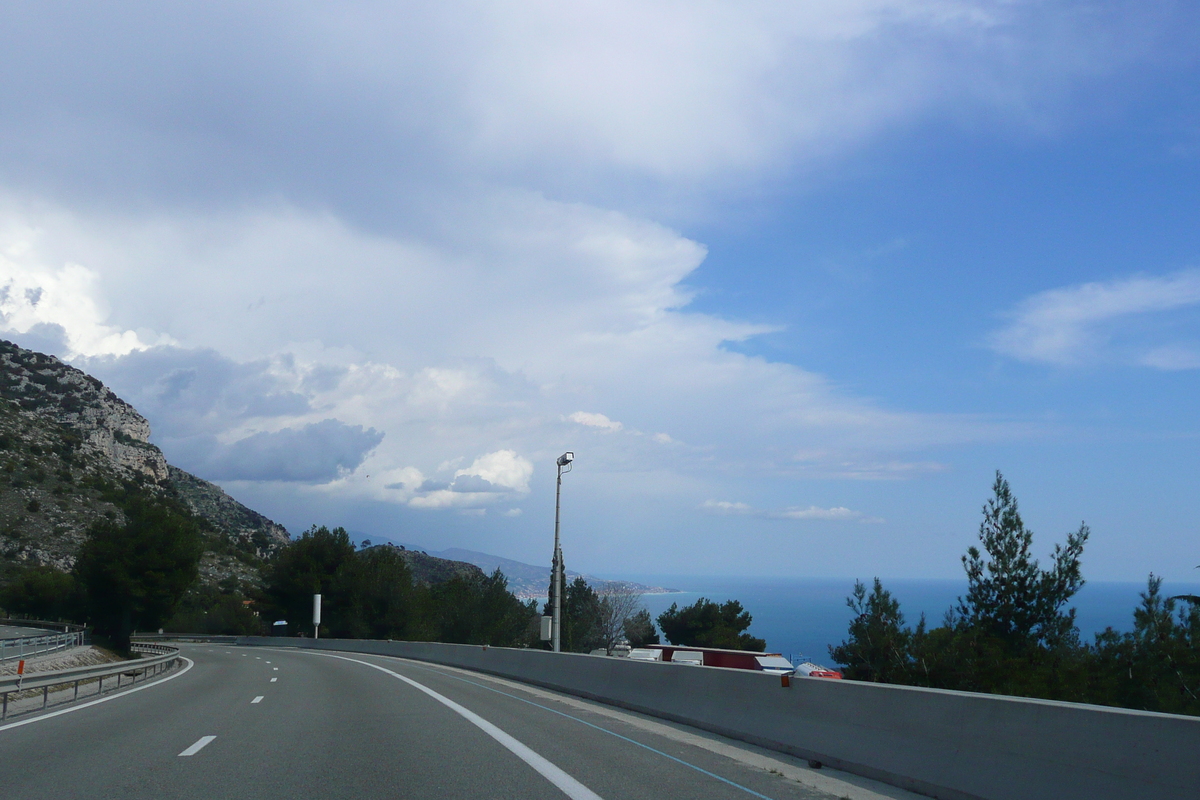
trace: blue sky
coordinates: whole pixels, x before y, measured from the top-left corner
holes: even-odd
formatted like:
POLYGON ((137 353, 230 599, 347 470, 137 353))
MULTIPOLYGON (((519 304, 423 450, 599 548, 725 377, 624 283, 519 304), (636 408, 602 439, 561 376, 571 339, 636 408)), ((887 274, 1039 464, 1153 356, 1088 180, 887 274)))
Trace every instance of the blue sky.
POLYGON ((0 330, 13 341, 55 353, 98 375, 148 417, 167 456, 293 529, 338 523, 364 535, 545 561, 552 529, 554 457, 573 448, 579 460, 565 487, 568 564, 589 573, 957 577, 996 468, 1010 478, 1042 554, 1085 519, 1092 529, 1084 575, 1109 580, 1192 579, 1200 562, 1197 391, 1200 387, 1200 89, 1196 11, 1187 4, 863 0, 838 4, 472 3, 434 8, 413 4, 121 5, 56 15, 42 4, 13 4, 0 47, 0 330))

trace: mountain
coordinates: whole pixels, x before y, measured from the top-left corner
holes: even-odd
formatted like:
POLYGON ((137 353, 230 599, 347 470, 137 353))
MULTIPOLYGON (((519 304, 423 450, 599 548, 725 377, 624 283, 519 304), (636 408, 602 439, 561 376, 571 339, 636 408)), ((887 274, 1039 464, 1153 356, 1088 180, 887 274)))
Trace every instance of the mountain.
MULTIPOLYGON (((547 566, 537 566, 490 554, 459 548, 451 548, 429 554, 442 558, 472 564, 489 574, 500 568, 508 580, 509 590, 519 598, 526 599, 545 597, 551 577, 551 568, 547 566)), ((645 594, 671 593, 677 590, 625 581, 611 581, 583 574, 567 569, 564 573, 564 582, 569 582, 581 576, 596 589, 627 587, 645 594)), ((418 547, 408 546, 409 550, 425 551, 418 547)))
POLYGON ((440 583, 458 577, 469 579, 485 577, 483 572, 477 565, 461 560, 431 555, 421 550, 388 543, 365 548, 369 550, 384 547, 398 548, 409 568, 414 582, 425 585, 440 583))
POLYGON ((290 541, 286 529, 233 499, 217 486, 169 465, 160 450, 149 442, 150 426, 146 419, 95 378, 55 358, 0 340, 0 556, 0 579, 20 565, 46 565, 69 571, 92 523, 102 517, 118 519, 123 515, 111 499, 114 488, 129 485, 151 496, 176 501, 190 509, 208 535, 208 547, 200 566, 202 581, 214 584, 234 577, 239 583, 258 583, 258 563, 290 541))

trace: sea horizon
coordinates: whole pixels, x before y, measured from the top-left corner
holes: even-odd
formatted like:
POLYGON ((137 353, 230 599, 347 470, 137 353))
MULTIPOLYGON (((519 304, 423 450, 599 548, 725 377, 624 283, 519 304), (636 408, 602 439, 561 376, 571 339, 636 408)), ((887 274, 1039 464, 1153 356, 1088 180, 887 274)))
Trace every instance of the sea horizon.
MULTIPOLYGON (((621 575, 618 579, 678 589, 674 592, 643 595, 642 602, 654 619, 676 602, 681 608, 704 596, 714 601, 738 600, 753 618, 749 634, 765 639, 767 652, 777 652, 793 661, 808 660, 832 666, 828 648, 845 641, 853 614, 845 602, 854 588, 854 578, 765 578, 743 577, 635 575, 621 575)), ((1076 609, 1076 622, 1083 640, 1091 643, 1095 634, 1111 627, 1119 632, 1133 630, 1133 613, 1147 587, 1146 581, 1088 581, 1067 606, 1076 609)), ((930 628, 940 625, 946 613, 968 589, 965 579, 881 579, 884 586, 899 602, 906 624, 915 627, 923 613, 930 628)), ((1164 582, 1163 595, 1200 594, 1200 582, 1164 582)), ((539 597, 539 610, 547 598, 539 597)))

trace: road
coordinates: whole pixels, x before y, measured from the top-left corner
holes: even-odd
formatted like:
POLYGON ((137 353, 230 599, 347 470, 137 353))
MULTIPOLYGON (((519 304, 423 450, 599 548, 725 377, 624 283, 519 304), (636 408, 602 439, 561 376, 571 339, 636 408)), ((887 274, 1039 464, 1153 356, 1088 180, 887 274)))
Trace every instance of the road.
POLYGON ((5 626, 0 624, 0 639, 47 635, 57 632, 43 629, 38 629, 23 627, 5 626))
POLYGON ((465 671, 386 657, 216 645, 183 645, 189 664, 166 679, 93 705, 62 706, 56 716, 26 718, 0 726, 0 792, 19 798, 125 797, 186 798, 494 798, 604 800, 635 798, 801 798, 805 799, 903 797, 905 793, 827 770, 811 770, 793 759, 592 703, 465 671))

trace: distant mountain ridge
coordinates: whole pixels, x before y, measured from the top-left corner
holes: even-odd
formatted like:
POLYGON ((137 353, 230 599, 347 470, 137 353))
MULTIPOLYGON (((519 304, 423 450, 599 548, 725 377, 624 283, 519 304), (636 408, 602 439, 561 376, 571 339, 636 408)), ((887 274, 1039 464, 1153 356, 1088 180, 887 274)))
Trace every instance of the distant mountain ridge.
MULTIPOLYGON (((551 566, 537 566, 495 555, 461 548, 450 548, 439 551, 427 551, 418 545, 405 545, 406 549, 421 552, 444 559, 472 564, 489 574, 499 568, 508 580, 509 590, 520 599, 542 598, 546 596, 551 576, 551 566)), ((675 589, 647 585, 626 581, 612 581, 583 574, 568 569, 563 573, 566 582, 582 577, 595 588, 614 586, 630 587, 644 594, 658 594, 675 592, 675 589)))

